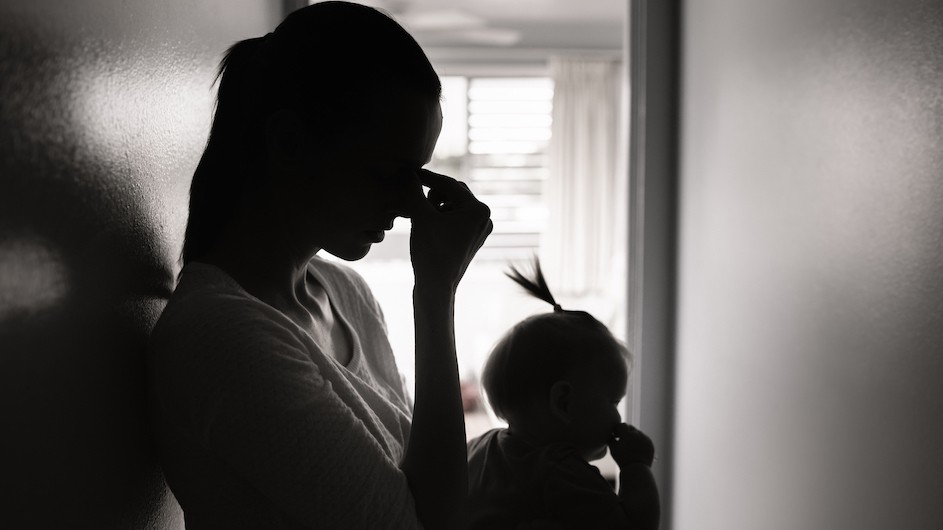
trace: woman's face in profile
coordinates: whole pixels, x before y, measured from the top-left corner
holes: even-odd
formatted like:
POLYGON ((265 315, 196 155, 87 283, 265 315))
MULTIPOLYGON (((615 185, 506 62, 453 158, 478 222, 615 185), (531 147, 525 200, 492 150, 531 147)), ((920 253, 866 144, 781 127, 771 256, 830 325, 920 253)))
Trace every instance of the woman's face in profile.
POLYGON ((442 126, 442 115, 438 102, 430 104, 416 96, 388 97, 389 103, 381 106, 369 122, 353 131, 335 153, 315 155, 319 150, 311 149, 300 197, 305 229, 314 239, 319 248, 345 260, 356 260, 366 256, 373 244, 381 242, 397 216, 409 217, 408 200, 421 192, 415 173, 430 160, 442 126))

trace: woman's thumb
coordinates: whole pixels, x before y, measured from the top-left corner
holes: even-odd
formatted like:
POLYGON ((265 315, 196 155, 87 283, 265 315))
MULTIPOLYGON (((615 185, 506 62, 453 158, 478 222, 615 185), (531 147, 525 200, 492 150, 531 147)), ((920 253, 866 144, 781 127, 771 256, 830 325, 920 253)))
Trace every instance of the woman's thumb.
POLYGON ((414 218, 419 218, 426 217, 431 214, 435 213, 435 209, 424 192, 418 177, 414 176, 414 183, 410 185, 405 193, 403 204, 403 210, 407 217, 414 218))

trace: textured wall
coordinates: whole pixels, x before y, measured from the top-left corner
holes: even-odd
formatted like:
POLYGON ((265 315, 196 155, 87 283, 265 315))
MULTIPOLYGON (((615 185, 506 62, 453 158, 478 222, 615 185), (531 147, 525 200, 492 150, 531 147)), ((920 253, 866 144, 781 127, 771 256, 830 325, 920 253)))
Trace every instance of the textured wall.
POLYGON ((233 40, 269 31, 280 18, 281 1, 213 0, 38 2, 31 0, 1 0, 0 5, 0 412, 1 526, 15 528, 172 528, 181 526, 179 513, 154 463, 149 444, 142 389, 142 346, 170 288, 186 216, 186 192, 208 130, 213 93, 210 87, 218 57, 233 40))
POLYGON ((827 2, 783 0, 717 0, 685 3, 683 35, 683 82, 676 509, 676 530, 938 529, 943 527, 943 236, 943 5, 938 1, 835 0, 827 2))

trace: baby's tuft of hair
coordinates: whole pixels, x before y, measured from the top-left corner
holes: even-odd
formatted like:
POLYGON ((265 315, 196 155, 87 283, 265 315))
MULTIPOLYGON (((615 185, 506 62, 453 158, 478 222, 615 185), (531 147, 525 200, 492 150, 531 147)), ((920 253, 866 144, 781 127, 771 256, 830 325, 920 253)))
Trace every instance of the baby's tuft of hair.
POLYGON ((531 295, 552 305, 556 310, 560 310, 560 306, 556 301, 551 292, 543 274, 538 257, 534 257, 533 264, 533 278, 527 277, 518 269, 512 265, 509 267, 509 271, 505 273, 508 277, 525 289, 531 295))

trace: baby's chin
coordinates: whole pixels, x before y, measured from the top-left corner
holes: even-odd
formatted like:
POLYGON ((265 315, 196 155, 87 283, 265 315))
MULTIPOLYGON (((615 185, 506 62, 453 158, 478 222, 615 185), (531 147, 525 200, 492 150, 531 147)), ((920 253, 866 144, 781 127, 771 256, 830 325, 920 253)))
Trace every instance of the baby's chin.
POLYGON ((593 461, 598 460, 602 458, 606 455, 607 447, 604 443, 604 445, 587 449, 581 451, 581 455, 585 460, 589 461, 593 461))

